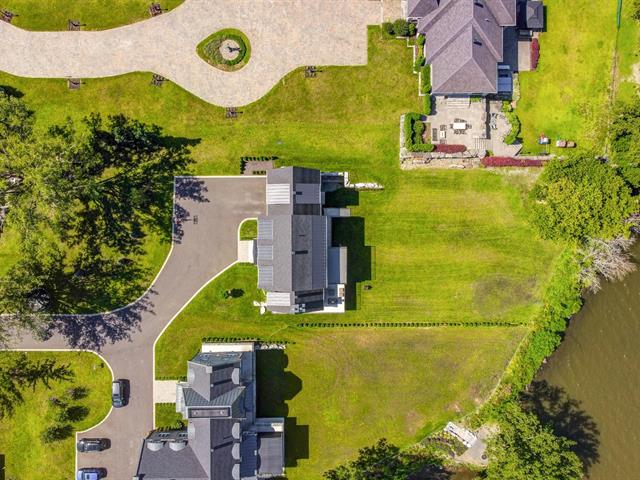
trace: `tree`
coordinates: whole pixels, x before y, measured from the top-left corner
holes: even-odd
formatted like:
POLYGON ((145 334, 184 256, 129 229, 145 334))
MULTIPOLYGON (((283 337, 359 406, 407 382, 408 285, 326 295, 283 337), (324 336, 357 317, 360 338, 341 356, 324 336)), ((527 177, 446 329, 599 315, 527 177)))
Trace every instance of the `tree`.
MULTIPOLYGON (((633 99, 618 102, 614 108, 613 117, 610 129, 610 135, 612 151, 612 160, 617 166, 622 176, 633 189, 636 193, 640 188, 640 98, 634 95, 633 99)), ((640 16, 640 0, 636 0, 637 11, 640 16)))
POLYGON ((14 313, 0 327, 0 343, 5 345, 13 330, 23 328, 38 332, 46 327, 45 313, 71 311, 80 307, 93 309, 97 298, 112 304, 127 303, 138 290, 144 272, 130 257, 140 254, 147 233, 170 235, 173 177, 186 170, 191 161, 186 142, 164 136, 161 129, 120 115, 104 118, 92 114, 77 125, 70 120, 43 133, 33 131, 33 115, 20 99, 0 94, 0 234, 2 224, 19 238, 19 259, 0 280, 0 313, 14 313))
POLYGON ((486 473, 487 480, 577 480, 583 478, 583 466, 579 458, 571 450, 575 443, 563 437, 555 436, 551 428, 541 425, 535 414, 525 413, 515 402, 509 402, 502 406, 500 424, 500 431, 489 441, 488 452, 489 463, 486 473))
POLYGON ((0 357, 0 418, 12 414, 16 406, 23 402, 23 390, 27 387, 34 389, 40 383, 50 389, 50 382, 67 380, 73 377, 73 373, 68 364, 58 364, 54 359, 48 359, 33 361, 24 353, 6 354, 0 357))
POLYGON ((583 241, 588 237, 608 239, 628 233, 629 225, 624 222, 637 209, 637 200, 632 198, 630 189, 614 168, 584 154, 574 156, 565 160, 553 159, 547 166, 532 189, 531 195, 533 200, 533 220, 542 237, 552 239, 564 239, 574 241, 583 241))
POLYGON ((429 466, 433 467, 432 473, 429 478, 443 478, 443 474, 449 476, 442 467, 442 460, 432 452, 427 450, 407 451, 402 451, 396 446, 389 443, 383 437, 373 446, 360 449, 356 459, 346 464, 337 467, 324 473, 325 480, 405 480, 429 466))

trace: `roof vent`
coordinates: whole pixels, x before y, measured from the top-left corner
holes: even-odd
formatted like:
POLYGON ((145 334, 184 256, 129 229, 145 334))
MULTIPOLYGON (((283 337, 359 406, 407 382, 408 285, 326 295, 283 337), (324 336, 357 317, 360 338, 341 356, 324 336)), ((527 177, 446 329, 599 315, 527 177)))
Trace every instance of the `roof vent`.
POLYGON ((187 442, 183 440, 174 440, 176 441, 169 442, 169 448, 174 451, 177 452, 182 450, 187 447, 187 442))
POLYGON ((148 440, 146 443, 147 448, 151 451, 156 452, 162 449, 164 445, 165 442, 156 440, 148 440))

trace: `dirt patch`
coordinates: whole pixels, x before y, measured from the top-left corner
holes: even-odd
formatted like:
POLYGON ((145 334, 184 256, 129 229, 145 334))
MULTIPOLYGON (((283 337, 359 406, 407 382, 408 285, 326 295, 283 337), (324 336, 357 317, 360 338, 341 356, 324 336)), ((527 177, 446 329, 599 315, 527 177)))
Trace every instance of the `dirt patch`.
POLYGON ((474 289, 473 298, 474 308, 482 315, 486 317, 494 317, 503 315, 513 308, 519 305, 530 303, 533 298, 533 294, 536 284, 535 278, 516 279, 501 275, 486 277, 474 283, 473 291, 474 289))

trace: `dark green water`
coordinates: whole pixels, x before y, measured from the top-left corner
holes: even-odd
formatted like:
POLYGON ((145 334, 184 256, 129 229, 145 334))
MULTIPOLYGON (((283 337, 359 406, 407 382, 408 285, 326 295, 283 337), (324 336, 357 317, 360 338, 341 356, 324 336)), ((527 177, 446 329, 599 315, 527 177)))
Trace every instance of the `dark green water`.
MULTIPOLYGON (((579 441, 581 454, 591 465, 588 472, 590 480, 623 480, 640 479, 640 270, 630 275, 622 282, 606 284, 599 293, 587 296, 582 310, 572 321, 562 345, 538 374, 538 384, 534 388, 537 408, 544 410, 560 432, 579 441)), ((634 255, 640 259, 640 246, 636 246, 634 255)))

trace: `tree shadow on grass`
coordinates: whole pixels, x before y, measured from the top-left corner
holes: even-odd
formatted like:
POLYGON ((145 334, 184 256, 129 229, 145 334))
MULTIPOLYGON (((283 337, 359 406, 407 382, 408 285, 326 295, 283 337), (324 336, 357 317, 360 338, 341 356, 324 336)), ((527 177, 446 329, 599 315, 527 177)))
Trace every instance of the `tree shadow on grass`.
POLYGON ((350 310, 354 310, 358 308, 357 294, 359 285, 358 284, 372 279, 372 248, 365 245, 365 225, 364 218, 360 217, 342 217, 333 220, 332 235, 332 244, 336 246, 347 246, 347 274, 346 297, 346 309, 350 310))
POLYGON ((6 479, 5 474, 5 456, 4 454, 0 454, 0 480, 4 480, 6 479))
POLYGON ((147 312, 153 314, 153 304, 150 298, 156 291, 150 290, 136 302, 126 307, 110 312, 100 314, 78 315, 54 315, 41 336, 45 340, 55 334, 62 335, 70 347, 91 350, 99 351, 107 344, 112 344, 124 340, 129 340, 133 331, 139 331, 143 314, 147 312))
MULTIPOLYGON (((24 97, 24 93, 21 91, 12 86, 6 85, 0 85, 0 91, 11 97, 18 98, 18 99, 24 97)), ((2 478, 1 476, 0 479, 2 478)))
POLYGON ((285 467, 292 467, 297 465, 298 459, 309 459, 309 425, 298 425, 297 418, 288 416, 288 407, 286 402, 292 399, 302 390, 303 384, 300 378, 287 369, 288 365, 288 358, 284 350, 272 350, 259 350, 256 355, 257 371, 257 388, 258 416, 265 417, 285 417, 285 467))
POLYGON ((543 424, 550 425, 556 435, 563 436, 577 443, 572 449, 581 460, 587 474, 591 466, 599 462, 599 438, 600 432, 595 420, 583 410, 579 401, 569 397, 563 388, 551 385, 544 381, 535 381, 531 384, 526 392, 522 394, 520 400, 523 407, 526 411, 535 413, 543 424))

